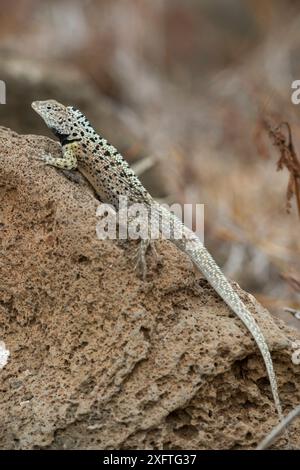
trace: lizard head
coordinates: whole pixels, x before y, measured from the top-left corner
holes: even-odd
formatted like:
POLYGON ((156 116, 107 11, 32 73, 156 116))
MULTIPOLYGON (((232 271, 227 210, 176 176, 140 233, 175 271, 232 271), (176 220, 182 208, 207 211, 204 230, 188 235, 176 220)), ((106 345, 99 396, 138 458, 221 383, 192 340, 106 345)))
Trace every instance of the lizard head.
POLYGON ((65 138, 69 136, 72 130, 72 121, 70 117, 68 112, 68 108, 61 104, 55 100, 47 100, 45 101, 34 101, 31 106, 42 118, 48 127, 57 137, 61 138, 61 137, 65 138))
POLYGON ((79 139, 79 132, 81 137, 85 135, 92 135, 96 134, 86 117, 77 109, 71 106, 65 106, 55 100, 47 100, 45 101, 34 101, 31 106, 42 118, 48 127, 52 131, 55 136, 59 138, 62 144, 79 139))

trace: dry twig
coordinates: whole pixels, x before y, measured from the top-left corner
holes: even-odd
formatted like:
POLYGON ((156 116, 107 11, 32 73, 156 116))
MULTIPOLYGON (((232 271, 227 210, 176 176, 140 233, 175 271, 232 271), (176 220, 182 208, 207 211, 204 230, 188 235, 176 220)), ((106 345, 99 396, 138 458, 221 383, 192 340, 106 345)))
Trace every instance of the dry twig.
POLYGON ((289 179, 286 196, 287 200, 287 204, 286 206, 288 214, 291 209, 291 198, 295 195, 297 204, 299 219, 300 217, 300 163, 295 150, 292 138, 291 128, 288 122, 283 122, 273 129, 267 121, 263 121, 274 146, 278 148, 280 155, 277 165, 277 170, 282 170, 285 166, 289 172, 289 179), (285 126, 288 132, 288 136, 285 136, 282 130, 282 126, 285 126))
POLYGON ((257 447, 257 450, 263 450, 269 447, 274 441, 281 433, 294 419, 300 415, 300 405, 299 405, 294 409, 276 426, 273 429, 260 443, 257 447))

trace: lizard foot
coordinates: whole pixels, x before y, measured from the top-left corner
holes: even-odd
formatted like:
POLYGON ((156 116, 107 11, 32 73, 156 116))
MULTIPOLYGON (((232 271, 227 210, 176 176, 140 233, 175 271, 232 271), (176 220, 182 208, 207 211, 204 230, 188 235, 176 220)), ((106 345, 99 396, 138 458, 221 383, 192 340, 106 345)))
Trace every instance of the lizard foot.
POLYGON ((42 162, 46 163, 48 162, 50 158, 52 158, 51 154, 48 154, 46 153, 44 154, 32 156, 33 159, 39 161, 44 161, 42 162))
POLYGON ((71 153, 69 156, 66 152, 63 157, 54 157, 50 154, 45 153, 40 155, 31 157, 34 158, 32 159, 43 161, 45 165, 50 165, 62 170, 72 170, 77 168, 77 162, 76 157, 71 153))
POLYGON ((147 267, 146 254, 149 248, 151 248, 155 259, 156 265, 161 265, 162 263, 161 257, 158 254, 154 242, 149 239, 141 239, 139 244, 135 251, 133 258, 135 262, 135 267, 134 265, 135 270, 140 277, 144 280, 146 279, 147 271, 147 267))

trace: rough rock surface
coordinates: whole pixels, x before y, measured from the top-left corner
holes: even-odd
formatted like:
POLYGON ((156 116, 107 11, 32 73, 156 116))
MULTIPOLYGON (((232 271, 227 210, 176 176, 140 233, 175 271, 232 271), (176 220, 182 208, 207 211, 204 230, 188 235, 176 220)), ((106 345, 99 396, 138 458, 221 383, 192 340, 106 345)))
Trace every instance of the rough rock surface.
MULTIPOLYGON (((189 260, 168 242, 158 242, 158 249, 164 259, 162 267, 156 268, 152 262, 146 283, 136 277, 130 257, 135 247, 133 242, 122 245, 114 241, 98 241, 95 234, 97 201, 88 186, 69 181, 62 173, 30 158, 45 150, 58 151, 58 146, 48 139, 36 136, 21 136, 0 127, 0 338, 10 353, 7 363, 0 371, 1 406, 0 411, 0 448, 30 449, 34 448, 163 449, 226 449, 252 448, 277 423, 277 419, 264 366, 254 342, 241 323, 217 296, 207 282, 194 272, 189 260)), ((236 287, 242 298, 254 314, 264 333, 272 351, 285 413, 300 402, 300 366, 292 364, 290 342, 299 339, 299 334, 276 320, 250 296, 236 287)), ((295 422, 291 429, 293 444, 300 447, 300 422, 295 422)), ((274 447, 284 447, 284 439, 280 439, 274 447)))

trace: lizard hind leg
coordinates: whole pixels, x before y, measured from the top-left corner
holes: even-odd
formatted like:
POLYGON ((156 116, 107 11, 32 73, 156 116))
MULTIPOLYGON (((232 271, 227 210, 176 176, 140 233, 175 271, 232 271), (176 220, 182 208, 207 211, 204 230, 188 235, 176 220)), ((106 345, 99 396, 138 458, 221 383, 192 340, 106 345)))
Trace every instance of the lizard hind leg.
POLYGON ((161 261, 156 249, 154 242, 149 238, 145 239, 141 239, 134 253, 133 258, 135 262, 135 266, 134 266, 136 273, 137 271, 138 276, 145 280, 147 275, 147 264, 146 255, 149 248, 150 248, 152 252, 155 259, 156 265, 161 264, 161 261))

